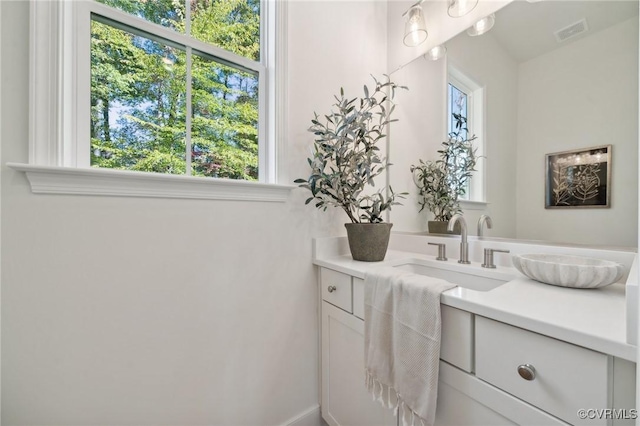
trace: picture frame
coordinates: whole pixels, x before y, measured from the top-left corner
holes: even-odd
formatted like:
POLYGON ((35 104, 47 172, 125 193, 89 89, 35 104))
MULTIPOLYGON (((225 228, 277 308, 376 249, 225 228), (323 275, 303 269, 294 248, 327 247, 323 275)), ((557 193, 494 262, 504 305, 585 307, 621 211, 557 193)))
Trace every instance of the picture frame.
POLYGON ((611 195, 611 170, 612 144, 546 154, 546 160, 545 175, 546 179, 545 190, 545 209, 580 208, 609 208, 611 195))

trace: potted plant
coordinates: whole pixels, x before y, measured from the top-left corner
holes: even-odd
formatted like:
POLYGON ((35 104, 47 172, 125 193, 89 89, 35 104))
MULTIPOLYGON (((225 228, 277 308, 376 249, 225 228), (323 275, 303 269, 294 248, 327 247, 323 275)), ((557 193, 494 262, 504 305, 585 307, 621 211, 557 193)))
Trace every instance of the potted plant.
MULTIPOLYGON (((433 161, 427 161, 419 160, 419 166, 412 165, 410 169, 419 190, 419 197, 420 211, 426 208, 434 214, 434 220, 428 222, 429 233, 447 233, 448 222, 454 214, 462 212, 459 203, 459 197, 466 193, 468 183, 477 162, 476 150, 473 146, 473 142, 476 138, 475 134, 469 138, 466 123, 466 118, 459 114, 453 113, 456 124, 456 130, 450 133, 448 140, 442 143, 443 147, 439 152, 440 159, 433 161)), ((457 222, 454 233, 460 234, 460 226, 457 222)))
POLYGON ((393 121, 390 117, 394 107, 393 100, 397 89, 404 88, 395 84, 387 77, 386 82, 380 82, 374 78, 375 86, 371 92, 365 84, 363 97, 347 99, 342 88, 330 113, 321 118, 316 114, 309 129, 315 136, 312 157, 307 159, 312 171, 309 178, 294 180, 312 193, 306 201, 306 205, 315 201, 315 207, 325 210, 330 206, 339 207, 347 214, 351 223, 345 224, 352 256, 355 260, 378 261, 385 259, 392 224, 383 222, 382 214, 398 203, 396 198, 403 198, 407 193, 394 193, 391 187, 373 192, 374 180, 390 165, 385 157, 381 156, 378 144, 384 141, 386 127, 393 121))

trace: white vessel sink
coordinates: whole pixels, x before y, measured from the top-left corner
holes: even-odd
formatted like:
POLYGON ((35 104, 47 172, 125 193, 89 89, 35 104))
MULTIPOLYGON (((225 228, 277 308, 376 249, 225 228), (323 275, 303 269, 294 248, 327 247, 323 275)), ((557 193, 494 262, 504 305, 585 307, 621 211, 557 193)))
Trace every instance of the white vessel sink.
POLYGON ((500 286, 506 282, 512 279, 512 277, 507 277, 493 271, 488 271, 483 275, 474 274, 475 270, 470 266, 462 266, 457 268, 468 268, 468 271, 464 271, 452 270, 448 268, 442 268, 431 265, 430 262, 417 259, 413 259, 397 265, 394 267, 413 273, 443 279, 455 284, 461 287, 478 291, 489 291, 500 286), (493 277, 485 276, 490 274, 495 276, 493 277))
POLYGON ((625 270, 621 264, 610 261, 579 256, 546 254, 524 254, 512 256, 513 265, 522 273, 532 279, 548 284, 576 288, 594 288, 603 287, 614 283, 621 279, 625 270))

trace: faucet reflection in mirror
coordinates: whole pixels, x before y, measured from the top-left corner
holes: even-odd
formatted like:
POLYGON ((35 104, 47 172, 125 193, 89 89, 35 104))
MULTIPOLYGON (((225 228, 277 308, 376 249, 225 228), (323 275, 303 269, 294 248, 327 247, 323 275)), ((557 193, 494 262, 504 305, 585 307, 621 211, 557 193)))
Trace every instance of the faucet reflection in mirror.
POLYGON ((483 226, 486 222, 487 228, 488 229, 492 229, 493 225, 491 217, 487 215, 483 214, 479 219, 478 221, 477 230, 477 236, 479 237, 483 236, 483 226))

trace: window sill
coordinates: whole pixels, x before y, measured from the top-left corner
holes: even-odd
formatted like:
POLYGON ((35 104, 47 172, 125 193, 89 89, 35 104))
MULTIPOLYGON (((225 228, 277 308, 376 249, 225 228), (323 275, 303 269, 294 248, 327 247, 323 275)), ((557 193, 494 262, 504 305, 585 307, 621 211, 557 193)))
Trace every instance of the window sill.
POLYGON ((256 201, 271 202, 285 202, 288 198, 289 192, 297 186, 198 177, 91 168, 77 168, 33 165, 16 163, 7 163, 8 167, 25 173, 30 184, 33 193, 42 194, 57 194, 140 197, 199 199, 256 201))
POLYGON ((482 210, 484 209, 490 204, 484 201, 478 201, 460 200, 460 207, 464 210, 482 210))

